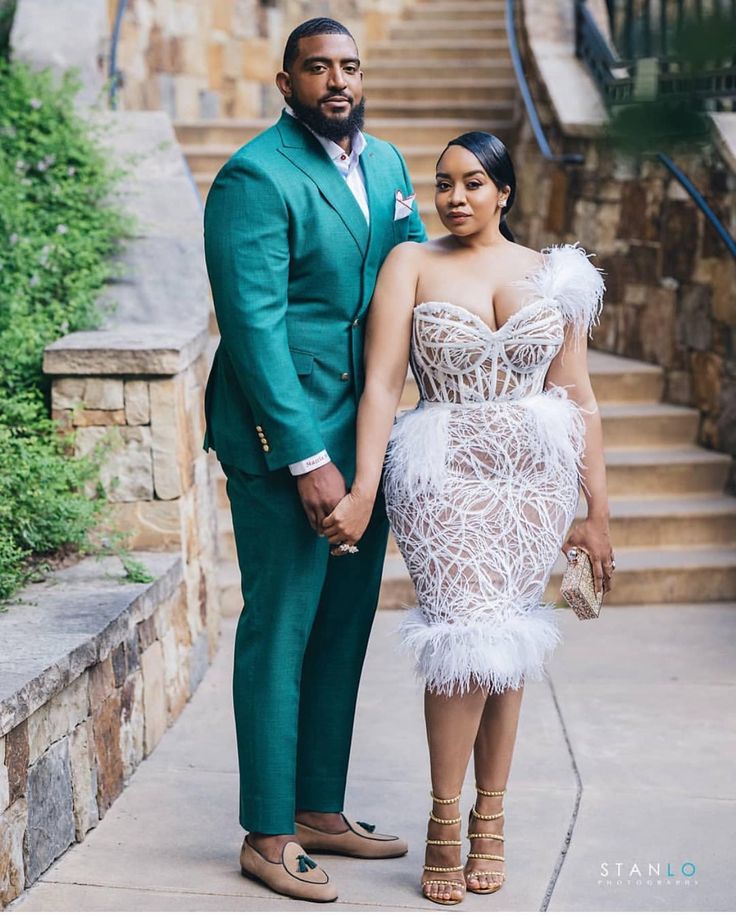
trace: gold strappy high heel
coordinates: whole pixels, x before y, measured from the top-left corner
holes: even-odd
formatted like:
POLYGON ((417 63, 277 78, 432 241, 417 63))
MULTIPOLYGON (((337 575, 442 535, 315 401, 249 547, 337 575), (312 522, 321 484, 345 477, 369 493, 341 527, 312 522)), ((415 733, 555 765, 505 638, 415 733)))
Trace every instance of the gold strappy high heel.
MULTIPOLYGON (((440 905, 456 905, 463 901, 466 888, 466 882, 448 878, 437 878, 437 880, 426 879, 422 883, 422 893, 425 898, 440 905), (440 883, 462 891, 462 896, 451 899, 441 899, 430 895, 428 891, 429 885, 440 883)), ((433 808, 429 815, 430 819, 439 825, 447 826, 461 824, 462 816, 455 818, 441 818, 436 815, 433 808)), ((463 866, 440 867, 423 864, 424 871, 445 874, 452 872, 463 872, 463 866)), ((425 842, 426 846, 462 846, 462 842, 458 840, 444 840, 427 838, 425 842)), ((460 793, 452 798, 445 799, 437 798, 431 791, 432 802, 443 805, 449 805, 457 803, 460 799, 460 793)))
MULTIPOLYGON (((498 891, 502 886, 506 878, 505 872, 501 871, 488 869, 488 870, 473 871, 466 873, 466 882, 473 878, 494 876, 501 879, 491 883, 485 888, 467 886, 468 891, 475 894, 488 894, 498 891)), ((474 852, 472 839, 494 839, 504 842, 504 835, 492 833, 468 833, 467 837, 471 842, 471 849, 467 859, 473 859, 505 862, 505 856, 474 852)), ((486 821, 492 821, 504 817, 504 809, 497 813, 489 815, 479 814, 475 807, 471 807, 470 817, 477 820, 486 821)), ((476 786, 477 793, 482 796, 491 797, 503 795, 506 789, 499 791, 485 791, 476 786)))

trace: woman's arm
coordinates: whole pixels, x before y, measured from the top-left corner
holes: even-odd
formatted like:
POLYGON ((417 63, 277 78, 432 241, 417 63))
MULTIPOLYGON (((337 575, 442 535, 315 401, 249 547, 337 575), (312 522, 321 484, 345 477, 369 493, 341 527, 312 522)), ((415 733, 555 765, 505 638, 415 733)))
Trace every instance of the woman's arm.
POLYGON ((332 545, 353 544, 362 536, 369 522, 380 481, 387 446, 396 412, 406 380, 418 273, 418 243, 402 243, 389 253, 380 272, 368 316, 364 357, 366 380, 357 415, 357 464, 355 478, 350 492, 323 522, 323 531, 332 545))
POLYGON ((568 325, 565 344, 551 364, 547 377, 547 386, 556 385, 566 388, 568 394, 581 408, 585 426, 585 446, 582 461, 584 467, 581 474, 587 507, 587 518, 574 524, 562 550, 566 552, 573 546, 583 547, 589 554, 593 564, 596 592, 611 589, 613 551, 611 546, 609 532, 609 511, 601 417, 591 383, 587 363, 587 342, 585 336, 568 325))

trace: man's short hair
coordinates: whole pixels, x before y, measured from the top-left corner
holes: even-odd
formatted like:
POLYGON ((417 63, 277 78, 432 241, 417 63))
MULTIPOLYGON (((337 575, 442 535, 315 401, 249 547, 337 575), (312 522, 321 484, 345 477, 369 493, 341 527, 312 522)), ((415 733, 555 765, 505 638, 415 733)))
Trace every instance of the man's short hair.
POLYGON ((354 38, 349 30, 341 23, 333 19, 325 17, 318 17, 303 22, 292 31, 287 40, 284 51, 283 60, 283 70, 289 72, 299 54, 299 41, 303 38, 311 37, 316 35, 335 34, 342 34, 354 38))

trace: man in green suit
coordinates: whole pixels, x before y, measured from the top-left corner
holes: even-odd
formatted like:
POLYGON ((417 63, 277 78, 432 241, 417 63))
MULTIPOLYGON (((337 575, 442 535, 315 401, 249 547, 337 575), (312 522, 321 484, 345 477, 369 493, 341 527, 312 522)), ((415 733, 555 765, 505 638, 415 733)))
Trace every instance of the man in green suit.
POLYGON ((388 529, 381 500, 356 553, 332 555, 320 525, 345 494, 354 475, 356 410, 363 384, 364 323, 379 269, 391 248, 402 241, 426 239, 404 161, 394 146, 363 133, 362 74, 355 41, 345 27, 331 19, 304 22, 289 38, 277 84, 287 103, 279 122, 236 152, 218 175, 209 194, 205 214, 206 259, 221 336, 206 391, 207 448, 215 449, 226 473, 245 604, 237 626, 233 687, 240 774, 240 823, 248 832, 241 853, 241 868, 283 894, 322 902, 336 898, 336 888, 304 848, 372 858, 404 855, 406 843, 342 815, 356 697, 368 637, 376 609, 388 529))

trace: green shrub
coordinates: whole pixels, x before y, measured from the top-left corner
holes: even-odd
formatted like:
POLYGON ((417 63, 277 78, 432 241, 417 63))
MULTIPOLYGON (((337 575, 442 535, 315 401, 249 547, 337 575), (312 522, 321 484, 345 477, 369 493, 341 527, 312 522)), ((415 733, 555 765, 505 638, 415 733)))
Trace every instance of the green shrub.
POLYGON ((70 331, 92 328, 99 323, 98 297, 110 271, 109 262, 128 226, 111 198, 117 178, 91 128, 74 109, 75 81, 68 77, 58 85, 49 74, 32 72, 24 66, 0 62, 0 339, 0 600, 7 597, 21 584, 38 559, 61 550, 89 548, 88 535, 105 501, 98 484, 99 457, 73 458, 68 440, 61 437, 49 419, 49 385, 41 370, 44 346, 70 331))

